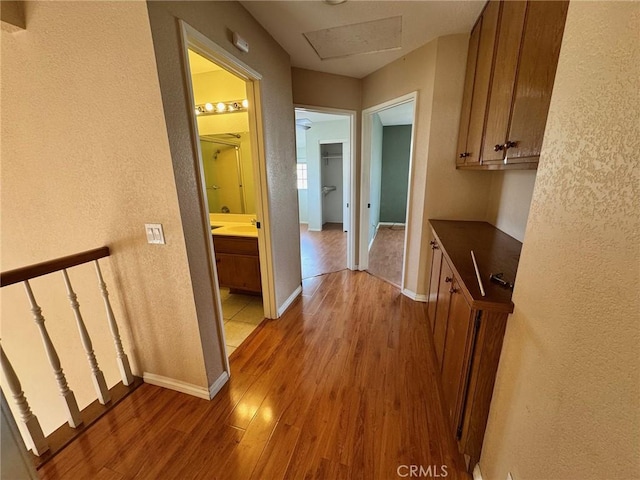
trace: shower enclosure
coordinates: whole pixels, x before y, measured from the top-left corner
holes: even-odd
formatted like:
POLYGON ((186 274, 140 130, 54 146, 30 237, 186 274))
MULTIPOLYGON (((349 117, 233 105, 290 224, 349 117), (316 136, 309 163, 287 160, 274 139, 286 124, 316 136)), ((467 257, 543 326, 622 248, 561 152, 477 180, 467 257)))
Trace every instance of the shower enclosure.
POLYGON ((254 213, 255 209, 251 202, 247 202, 247 197, 245 177, 253 174, 250 170, 250 163, 243 158, 242 134, 234 133, 230 134, 206 135, 200 136, 201 147, 204 169, 208 204, 210 213, 232 213, 236 214, 254 213))

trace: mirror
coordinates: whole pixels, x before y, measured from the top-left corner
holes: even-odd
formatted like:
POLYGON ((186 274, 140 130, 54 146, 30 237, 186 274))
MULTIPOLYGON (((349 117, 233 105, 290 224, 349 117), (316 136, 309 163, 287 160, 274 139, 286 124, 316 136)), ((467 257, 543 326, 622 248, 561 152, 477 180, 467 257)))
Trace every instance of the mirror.
POLYGON ((208 203, 210 213, 255 214, 255 200, 253 180, 253 170, 249 135, 248 131, 241 133, 233 133, 201 135, 200 140, 204 169, 208 203))

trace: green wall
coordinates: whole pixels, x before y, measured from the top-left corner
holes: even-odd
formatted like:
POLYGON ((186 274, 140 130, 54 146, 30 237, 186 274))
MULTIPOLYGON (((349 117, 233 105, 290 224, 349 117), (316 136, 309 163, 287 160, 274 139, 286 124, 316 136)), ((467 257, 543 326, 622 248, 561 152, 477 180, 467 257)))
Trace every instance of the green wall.
POLYGON ((383 126, 381 190, 380 203, 380 222, 404 223, 406 218, 407 197, 412 125, 401 125, 399 126, 383 126))

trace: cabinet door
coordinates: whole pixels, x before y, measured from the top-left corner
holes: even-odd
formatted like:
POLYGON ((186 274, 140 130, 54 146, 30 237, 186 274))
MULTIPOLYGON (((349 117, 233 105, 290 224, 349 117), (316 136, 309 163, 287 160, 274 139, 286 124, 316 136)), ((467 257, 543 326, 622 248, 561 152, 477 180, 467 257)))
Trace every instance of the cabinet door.
POLYGON ((481 151, 487 103, 494 57, 494 49, 501 3, 493 0, 487 4, 480 21, 480 34, 472 98, 470 109, 466 151, 465 165, 479 165, 481 160, 481 151))
POLYGON ((467 61, 460 122, 459 129, 456 164, 463 165, 467 156, 467 139, 469 128, 471 109, 471 105, 478 54, 478 50, 482 20, 481 17, 474 27, 471 33, 468 48, 467 61))
POLYGON ((435 316, 434 335, 433 335, 438 365, 442 367, 442 362, 447 329, 447 325, 449 314, 449 310, 453 277, 452 270, 446 260, 442 260, 441 271, 439 281, 439 290, 437 300, 437 304, 435 316))
POLYGON ((260 273, 259 258, 254 256, 217 253, 216 258, 218 277, 220 286, 255 292, 261 292, 261 280, 260 273))
POLYGON ((521 41, 524 27, 527 2, 521 1, 506 1, 503 6, 496 49, 496 58, 489 100, 485 133, 485 140, 483 145, 482 162, 485 163, 493 161, 502 162, 504 157, 503 145, 507 141, 507 137, 521 41))
POLYGON ((569 1, 530 1, 528 7, 516 83, 510 129, 508 135, 508 141, 516 145, 507 150, 507 159, 504 163, 538 162, 543 138, 564 28, 569 1))
POLYGON ((472 310, 460 290, 458 283, 454 280, 452 288, 451 300, 447 325, 446 337, 441 374, 445 405, 453 431, 457 433, 461 420, 464 390, 469 369, 473 327, 472 310))
POLYGON ((437 243, 433 240, 432 247, 432 258, 428 302, 428 315, 432 331, 433 331, 435 324, 440 275, 442 260, 442 253, 437 243))

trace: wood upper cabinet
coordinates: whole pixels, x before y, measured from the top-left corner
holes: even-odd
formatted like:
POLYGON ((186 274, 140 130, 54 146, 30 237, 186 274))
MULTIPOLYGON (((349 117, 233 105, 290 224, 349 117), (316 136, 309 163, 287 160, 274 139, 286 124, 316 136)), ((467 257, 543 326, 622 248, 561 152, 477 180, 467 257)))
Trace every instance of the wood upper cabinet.
MULTIPOLYGON (((463 164, 457 159, 457 168, 493 169, 516 168, 536 168, 544 134, 568 5, 568 1, 508 1, 500 2, 493 0, 487 4, 482 19, 492 4, 501 6, 494 45, 488 93, 485 97, 482 93, 478 103, 485 105, 482 129, 480 154, 474 157, 470 151, 463 164)), ((467 131, 461 126, 459 135, 469 138, 471 127, 467 131)), ((469 56, 473 56, 474 41, 471 37, 469 45, 469 56)), ((481 60, 478 55, 476 72, 488 67, 480 65, 481 60)), ((463 99, 463 118, 466 112, 463 99)), ((466 82, 470 74, 468 70, 466 82)))
POLYGON ((463 103, 458 142, 458 165, 479 165, 481 158, 481 150, 483 131, 493 63, 494 49, 501 4, 497 2, 489 2, 472 30, 469 45, 466 74, 463 97, 463 103))

